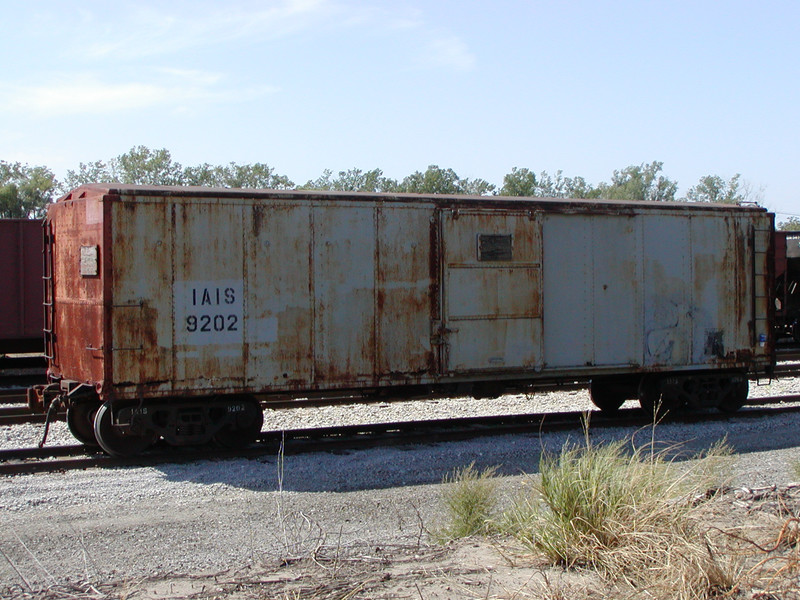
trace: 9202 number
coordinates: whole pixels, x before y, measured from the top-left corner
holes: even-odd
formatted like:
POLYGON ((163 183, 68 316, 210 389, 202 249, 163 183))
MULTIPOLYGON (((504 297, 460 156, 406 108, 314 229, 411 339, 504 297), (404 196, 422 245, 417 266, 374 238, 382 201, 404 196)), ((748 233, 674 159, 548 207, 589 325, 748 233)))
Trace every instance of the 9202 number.
POLYGON ((233 314, 223 315, 220 314, 216 315, 190 315, 186 317, 186 327, 188 332, 209 332, 238 331, 238 316, 233 314))

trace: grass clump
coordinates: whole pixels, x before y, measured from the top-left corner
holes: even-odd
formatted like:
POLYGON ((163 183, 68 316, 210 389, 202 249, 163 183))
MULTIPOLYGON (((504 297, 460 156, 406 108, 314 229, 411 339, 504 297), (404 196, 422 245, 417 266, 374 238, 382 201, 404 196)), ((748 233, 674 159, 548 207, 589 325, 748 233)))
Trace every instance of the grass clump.
POLYGON ((501 514, 494 515, 496 484, 488 480, 494 472, 477 473, 472 465, 450 477, 451 487, 444 500, 452 519, 445 531, 450 538, 487 532, 493 522, 496 530, 509 534, 553 564, 569 568, 589 568, 616 584, 628 586, 632 597, 643 596, 695 599, 719 597, 735 592, 742 568, 719 551, 714 538, 698 515, 698 508, 723 485, 730 449, 723 441, 692 461, 673 461, 674 448, 659 452, 653 451, 652 444, 639 449, 626 440, 600 445, 590 444, 588 434, 584 445, 567 444, 559 453, 542 455, 539 479, 513 500, 501 514))
POLYGON ((567 446, 557 455, 545 455, 540 463, 539 502, 525 501, 522 506, 530 512, 522 519, 523 510, 517 507, 515 536, 531 548, 541 552, 557 565, 589 567, 614 580, 627 582, 635 589, 652 588, 676 598, 706 598, 734 588, 738 574, 736 568, 719 560, 700 520, 693 517, 697 504, 722 484, 720 464, 731 451, 723 441, 693 463, 676 463, 651 448, 631 448, 625 440, 595 447, 587 441, 584 446, 567 446))
POLYGON ((498 500, 498 485, 496 477, 497 467, 489 467, 481 471, 476 468, 473 462, 465 467, 456 470, 444 478, 443 483, 447 484, 443 493, 443 499, 447 515, 447 522, 435 535, 441 542, 490 532, 498 500))
POLYGON ((676 502, 676 498, 693 491, 684 477, 670 473, 672 465, 657 455, 638 450, 628 451, 626 442, 621 441, 600 446, 566 447, 557 455, 543 455, 540 467, 541 480, 538 486, 543 506, 531 506, 535 513, 531 516, 532 530, 516 532, 555 562, 569 566, 578 565, 602 567, 607 563, 605 551, 623 546, 637 533, 675 528, 686 513, 688 503, 676 502))

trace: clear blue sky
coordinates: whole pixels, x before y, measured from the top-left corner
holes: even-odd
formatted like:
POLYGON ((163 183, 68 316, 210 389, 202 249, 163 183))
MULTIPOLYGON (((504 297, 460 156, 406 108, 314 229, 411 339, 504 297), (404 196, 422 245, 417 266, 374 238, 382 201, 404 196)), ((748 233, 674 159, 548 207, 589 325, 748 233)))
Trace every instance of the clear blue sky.
POLYGON ((513 166, 582 176, 594 184, 609 180, 614 169, 656 160, 664 162, 664 174, 679 183, 681 196, 706 173, 728 178, 739 172, 769 208, 784 214, 800 215, 797 177, 800 163, 800 2, 615 1, 539 2, 289 0, 285 1, 114 1, 0 0, 2 69, 0 73, 0 159, 50 167, 59 178, 82 162, 111 159, 137 145, 167 149, 181 165, 265 162, 297 183, 318 177, 324 169, 379 168, 397 180, 432 164, 454 169, 460 177, 483 178, 498 186, 513 166))

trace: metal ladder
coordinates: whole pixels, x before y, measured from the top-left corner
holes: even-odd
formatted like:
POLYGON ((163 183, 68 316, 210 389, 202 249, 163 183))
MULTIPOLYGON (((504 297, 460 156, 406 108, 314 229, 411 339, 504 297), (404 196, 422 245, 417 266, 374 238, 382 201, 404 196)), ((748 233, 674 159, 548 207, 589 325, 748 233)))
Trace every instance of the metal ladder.
POLYGON ((53 229, 50 220, 46 218, 43 223, 43 299, 44 321, 43 329, 44 341, 44 354, 50 364, 55 359, 54 313, 54 290, 53 267, 53 229))

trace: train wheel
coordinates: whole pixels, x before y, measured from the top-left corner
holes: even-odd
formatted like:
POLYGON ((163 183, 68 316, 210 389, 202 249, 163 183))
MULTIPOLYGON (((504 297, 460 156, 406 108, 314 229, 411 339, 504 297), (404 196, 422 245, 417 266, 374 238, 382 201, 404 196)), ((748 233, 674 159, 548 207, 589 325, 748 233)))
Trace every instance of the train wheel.
POLYGON ((112 413, 110 404, 106 402, 99 407, 94 419, 94 432, 98 443, 105 452, 113 456, 132 456, 140 453, 153 444, 156 438, 154 434, 145 435, 129 434, 116 429, 112 423, 112 413))
POLYGON ((98 447, 98 443, 94 429, 94 420, 97 409, 97 404, 93 402, 72 402, 67 410, 66 417, 67 424, 70 431, 76 439, 86 446, 98 447))
POLYGON ((243 410, 237 414, 234 423, 225 426, 215 434, 214 440, 221 445, 230 448, 243 448, 254 442, 260 433, 263 425, 263 412, 260 403, 254 398, 248 398, 241 402, 234 402, 231 406, 241 406, 243 410))
POLYGON ((644 376, 641 381, 638 390, 638 397, 641 409, 649 416, 656 420, 661 418, 666 415, 670 408, 669 403, 662 392, 662 386, 660 378, 653 376, 644 376))
POLYGON ((725 388, 723 391, 721 400, 717 407, 721 412, 736 412, 746 403, 749 391, 749 382, 745 376, 732 377, 727 380, 725 388))
POLYGON ((605 379, 591 379, 589 388, 590 396, 593 403, 604 413, 613 413, 617 411, 627 399, 633 396, 630 392, 630 388, 618 382, 605 379))

